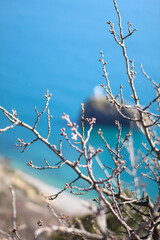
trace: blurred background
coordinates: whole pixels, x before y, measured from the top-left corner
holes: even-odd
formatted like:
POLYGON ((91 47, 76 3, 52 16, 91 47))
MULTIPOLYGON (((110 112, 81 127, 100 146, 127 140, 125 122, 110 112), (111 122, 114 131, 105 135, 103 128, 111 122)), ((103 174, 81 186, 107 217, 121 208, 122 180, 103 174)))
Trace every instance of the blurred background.
MULTIPOLYGON (((34 104, 40 112, 45 104, 45 96, 47 88, 53 94, 50 103, 50 111, 53 116, 52 121, 52 132, 50 140, 53 144, 58 144, 60 138, 60 128, 65 127, 65 122, 61 118, 63 112, 68 113, 73 121, 77 121, 80 113, 80 102, 85 102, 93 93, 95 86, 99 85, 104 82, 101 63, 98 61, 100 57, 100 50, 104 52, 111 87, 114 94, 119 94, 119 85, 123 85, 124 98, 128 101, 132 102, 127 76, 125 70, 125 65, 121 49, 115 42, 112 35, 109 32, 109 27, 106 22, 110 20, 114 23, 116 29, 118 32, 118 21, 113 4, 112 0, 79 0, 75 1, 71 0, 30 0, 26 1, 22 0, 0 0, 0 105, 4 107, 9 111, 13 109, 20 113, 20 119, 29 124, 33 125, 36 117, 34 109, 34 104)), ((126 40, 126 44, 129 58, 135 60, 135 69, 137 73, 137 77, 135 81, 136 88, 142 105, 148 104, 154 96, 154 90, 151 85, 142 74, 140 68, 141 62, 145 70, 155 82, 159 83, 160 75, 160 61, 159 57, 160 45, 160 33, 159 29, 160 23, 160 5, 159 0, 123 1, 117 1, 121 14, 124 33, 128 34, 128 28, 127 24, 128 20, 133 23, 132 29, 137 28, 138 31, 131 37, 126 40)), ((61 187, 64 185, 64 177, 68 176, 68 180, 73 178, 73 174, 69 175, 65 168, 58 171, 52 171, 39 172, 28 167, 25 165, 31 160, 36 164, 44 165, 44 158, 48 160, 51 164, 56 162, 55 157, 42 143, 31 146, 21 155, 21 149, 17 149, 14 145, 18 137, 24 139, 24 141, 30 141, 33 136, 19 126, 0 135, 0 155, 11 159, 13 165, 44 180, 49 183, 61 187)), ((115 135, 118 129, 105 126, 104 131, 108 140, 111 145, 115 145, 115 135)), ((46 127, 47 120, 43 117, 37 128, 43 136, 47 136, 46 127)), ((64 142, 63 152, 65 156, 74 159, 77 153, 71 153, 70 147, 64 142)), ((96 147, 101 147, 102 142, 95 138, 96 131, 99 126, 97 127, 90 142, 96 147)), ((0 127, 5 127, 8 122, 0 112, 0 127)), ((140 142, 144 137, 137 132, 135 133, 139 142, 135 141, 136 149, 140 146, 140 142)), ((128 132, 125 128, 124 133, 128 132)))

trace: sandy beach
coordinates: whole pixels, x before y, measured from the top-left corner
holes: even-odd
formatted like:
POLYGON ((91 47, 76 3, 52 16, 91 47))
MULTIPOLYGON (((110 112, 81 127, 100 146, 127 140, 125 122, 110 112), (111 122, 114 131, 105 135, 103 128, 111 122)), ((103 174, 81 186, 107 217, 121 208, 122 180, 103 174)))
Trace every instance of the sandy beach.
MULTIPOLYGON (((1 182, 0 187, 5 184, 9 186, 10 185, 12 185, 19 189, 24 190, 29 197, 34 201, 38 202, 38 199, 41 199, 41 201, 45 201, 45 197, 53 195, 57 193, 61 190, 53 186, 47 184, 37 178, 34 177, 25 173, 18 169, 15 169, 9 165, 11 163, 2 157, 0 157, 0 176, 1 174, 0 180, 1 182)), ((89 201, 81 199, 81 198, 74 195, 68 192, 62 192, 56 199, 48 201, 58 212, 62 214, 63 213, 67 215, 74 216, 82 216, 86 215, 90 213, 89 207, 91 203, 89 201)))
MULTIPOLYGON (((91 203, 89 201, 81 199, 81 198, 67 192, 62 192, 57 198, 53 200, 50 200, 49 203, 54 206, 54 208, 61 212, 62 213, 73 216, 82 216, 86 215, 90 213, 89 207, 91 203)), ((38 179, 27 174, 20 172, 22 171, 17 170, 18 174, 28 183, 32 185, 32 186, 36 188, 41 196, 48 196, 53 195, 57 193, 62 190, 47 184, 38 179)))

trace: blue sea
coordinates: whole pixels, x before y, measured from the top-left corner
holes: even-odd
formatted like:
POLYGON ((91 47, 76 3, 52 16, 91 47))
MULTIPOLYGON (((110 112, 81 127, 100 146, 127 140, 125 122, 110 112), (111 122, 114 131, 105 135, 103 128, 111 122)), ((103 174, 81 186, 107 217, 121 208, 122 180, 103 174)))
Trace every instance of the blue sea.
MULTIPOLYGON (((50 140, 53 144, 59 144, 61 128, 65 127, 65 121, 61 119, 63 112, 67 113, 73 121, 78 121, 80 114, 80 102, 86 102, 93 94, 95 86, 105 83, 102 70, 102 66, 99 61, 101 49, 103 51, 107 65, 107 70, 112 90, 115 95, 119 93, 120 84, 123 85, 124 98, 132 104, 131 93, 128 83, 122 51, 109 32, 109 27, 106 22, 111 19, 118 34, 118 20, 111 0, 80 0, 75 1, 71 0, 25 0, 0 0, 0 105, 4 107, 9 111, 13 109, 20 113, 20 119, 33 126, 36 117, 34 106, 41 112, 45 103, 45 96, 47 88, 53 94, 50 103, 50 109, 52 116, 52 130, 50 140)), ((160 60, 159 56, 160 48, 160 33, 159 29, 160 21, 160 4, 158 0, 117 1, 122 17, 122 22, 124 29, 124 34, 128 34, 127 21, 133 22, 132 29, 137 29, 133 36, 125 40, 129 58, 134 60, 136 74, 135 85, 142 105, 148 104, 155 94, 154 90, 141 72, 140 67, 141 62, 147 73, 155 82, 159 83, 160 75, 160 60)), ((37 143, 27 148, 23 155, 21 149, 14 147, 18 137, 27 142, 35 137, 20 127, 16 127, 0 135, 0 155, 10 158, 14 166, 43 180, 48 183, 58 187, 63 187, 66 182, 73 180, 75 176, 73 171, 64 166, 58 170, 52 170, 40 171, 28 168, 27 163, 32 160, 35 165, 45 166, 44 158, 51 164, 58 162, 58 158, 41 143, 37 143)), ((103 142, 97 134, 97 129, 101 128, 111 147, 116 148, 116 136, 118 132, 117 128, 113 126, 96 126, 92 133, 90 142, 95 148, 100 147, 105 149, 103 142)), ((135 130, 133 136, 135 155, 140 148, 142 150, 141 142, 146 140, 140 131, 135 130)), ((63 155, 74 161, 77 156, 63 138, 63 155)), ((47 133, 47 119, 43 116, 37 128, 44 137, 47 133)), ((113 164, 106 149, 100 156, 102 163, 113 164)), ((156 192, 156 185, 153 190, 152 182, 146 180, 148 192, 155 198, 156 192)), ((0 129, 9 124, 5 117, 0 112, 0 129)), ((95 164, 95 174, 97 178, 102 176, 101 169, 95 164)), ((125 172, 122 180, 129 185, 132 180, 125 172)), ((124 149, 123 154, 129 165, 128 154, 124 149)), ((123 136, 130 130, 124 127, 123 136)), ((152 110, 156 109, 155 105, 152 110)))

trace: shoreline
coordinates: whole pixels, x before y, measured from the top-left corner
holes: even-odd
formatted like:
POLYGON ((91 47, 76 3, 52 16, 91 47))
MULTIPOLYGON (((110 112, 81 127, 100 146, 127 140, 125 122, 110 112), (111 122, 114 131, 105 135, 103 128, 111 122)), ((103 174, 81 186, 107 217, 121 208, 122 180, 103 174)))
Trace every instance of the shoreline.
MULTIPOLYGON (((47 201, 55 208, 59 211, 66 214, 74 216, 82 216, 90 214, 89 206, 92 204, 88 201, 80 198, 67 192, 62 192, 56 199, 47 201)), ((50 196, 51 195, 57 194, 57 193, 62 190, 58 188, 50 185, 44 182, 39 179, 29 175, 25 173, 23 173, 19 170, 17 170, 20 175, 26 182, 30 184, 37 189, 40 195, 46 197, 50 196)))
MULTIPOLYGON (((2 156, 0 156, 1 173, 6 179, 5 181, 7 185, 12 185, 26 191, 30 196, 33 200, 38 197, 39 197, 44 201, 47 196, 53 195, 58 193, 58 192, 62 190, 58 188, 50 185, 35 177, 23 172, 19 169, 11 166, 10 161, 6 159, 2 156), (36 197, 34 192, 32 191, 34 190, 38 193, 36 197), (6 174, 4 169, 8 169, 6 171, 10 172, 6 174)), ((91 201, 85 200, 70 193, 63 191, 57 198, 53 200, 48 200, 46 201, 54 207, 59 213, 66 214, 72 216, 83 216, 91 214, 89 209, 91 205, 91 201)))

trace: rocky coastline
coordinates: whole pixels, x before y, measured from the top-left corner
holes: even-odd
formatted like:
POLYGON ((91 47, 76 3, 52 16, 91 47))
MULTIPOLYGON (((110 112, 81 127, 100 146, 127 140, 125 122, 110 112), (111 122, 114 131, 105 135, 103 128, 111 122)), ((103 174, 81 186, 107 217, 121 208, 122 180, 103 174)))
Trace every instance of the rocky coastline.
MULTIPOLYGON (((129 127, 131 123, 131 121, 127 119, 126 119, 121 115, 120 114, 114 106, 113 104, 106 100, 105 96, 97 96, 99 97, 94 96, 85 102, 85 110, 84 115, 85 113, 85 118, 92 118, 92 117, 96 118, 96 123, 100 125, 115 125, 115 121, 119 121, 123 126, 129 127)), ((121 110, 124 115, 131 118, 134 118, 135 113, 136 113, 134 109, 127 109, 123 108, 121 110)))

